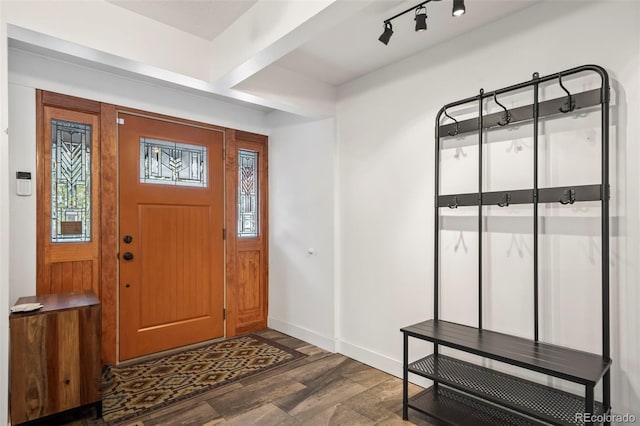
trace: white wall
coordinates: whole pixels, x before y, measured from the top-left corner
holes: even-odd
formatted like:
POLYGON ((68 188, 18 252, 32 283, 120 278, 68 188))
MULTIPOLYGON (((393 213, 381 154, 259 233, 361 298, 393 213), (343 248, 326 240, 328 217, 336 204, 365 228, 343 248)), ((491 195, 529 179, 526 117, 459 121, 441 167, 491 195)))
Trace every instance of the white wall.
MULTIPOLYGON (((397 375, 401 374, 402 338, 399 328, 433 317, 433 204, 434 124, 436 113, 443 104, 474 95, 482 87, 488 91, 529 79, 535 70, 544 75, 587 63, 603 64, 611 74, 617 98, 612 114, 611 176, 613 191, 612 206, 613 224, 611 245, 613 388, 614 411, 640 414, 640 334, 638 276, 640 230, 637 163, 640 159, 636 141, 640 135, 637 118, 640 111, 640 4, 636 2, 544 2, 352 82, 340 88, 337 115, 338 198, 340 231, 337 236, 339 296, 339 351, 397 375)), ((561 213, 557 208, 542 209, 551 216, 548 223, 557 223, 559 214, 569 218, 575 236, 566 235, 569 230, 560 228, 561 237, 543 237, 541 262, 543 286, 543 309, 554 321, 543 323, 542 336, 549 341, 564 342, 597 352, 599 348, 599 293, 580 298, 580 290, 599 288, 599 239, 588 218, 599 214, 597 207, 581 205, 561 213), (587 310, 595 306, 595 315, 587 310)), ((530 274, 531 239, 526 230, 515 227, 502 234, 492 234, 484 240, 495 259, 485 261, 485 277, 491 283, 484 301, 494 307, 484 318, 496 329, 531 336, 531 297, 526 295, 530 274), (520 246, 508 250, 513 237, 520 246), (505 288, 505 277, 511 277, 511 288, 505 288)), ((477 240, 473 232, 463 234, 466 246, 458 244, 459 231, 443 231, 443 287, 449 288, 442 300, 444 319, 476 323, 475 297, 477 240)), ((572 147, 560 154, 565 163, 547 165, 542 177, 554 182, 562 179, 567 162, 590 180, 594 175, 589 159, 592 137, 599 138, 591 116, 586 118, 586 133, 567 123, 564 127, 551 123, 543 129, 543 150, 568 140, 572 147)), ((492 133, 497 142, 487 149, 504 151, 491 161, 509 159, 509 167, 502 176, 490 175, 491 182, 497 186, 515 184, 531 171, 520 160, 531 155, 530 138, 516 132, 509 136, 492 133), (507 152, 513 137, 523 145, 525 150, 507 152)), ((455 149, 449 149, 443 162, 460 167, 449 182, 474 178, 477 149, 463 144, 466 159, 454 160, 455 149)), ((517 224, 519 216, 530 217, 532 211, 518 208, 496 212, 491 213, 513 216, 511 222, 517 224)), ((427 354, 428 346, 415 344, 414 356, 427 354)), ((518 101, 506 99, 508 107, 518 101)))
POLYGON ((9 233, 10 239, 9 266, 10 302, 12 306, 19 297, 35 294, 36 272, 36 226, 36 185, 36 142, 35 89, 10 83, 8 95, 10 108, 9 115, 9 181, 10 191, 9 200, 11 229, 9 233), (16 171, 32 172, 32 196, 16 196, 16 171))
MULTIPOLYGON (((8 137, 4 130, 8 128, 8 96, 0 96, 0 308, 3 313, 0 317, 0 423, 4 424, 8 419, 8 320, 7 309, 9 305, 9 222, 9 186, 8 137)), ((3 22, 3 5, 0 1, 0 52, 0 92, 6 92, 7 84, 7 47, 5 42, 6 38, 6 26, 3 22)))
POLYGON ((36 180, 35 159, 35 89, 38 88, 137 109, 260 133, 267 133, 265 112, 213 99, 136 81, 100 71, 10 48, 9 59, 9 153, 10 163, 8 172, 2 177, 10 176, 10 216, 11 230, 10 234, 9 279, 10 286, 9 303, 13 303, 18 297, 35 294, 36 210, 35 185, 33 195, 28 198, 15 195, 15 171, 31 171, 34 185, 36 180))
POLYGON ((335 126, 334 119, 311 121, 296 118, 284 113, 274 112, 269 115, 270 134, 269 143, 269 215, 270 219, 269 272, 269 326, 329 350, 334 351, 334 282, 333 278, 334 244, 333 221, 335 126))

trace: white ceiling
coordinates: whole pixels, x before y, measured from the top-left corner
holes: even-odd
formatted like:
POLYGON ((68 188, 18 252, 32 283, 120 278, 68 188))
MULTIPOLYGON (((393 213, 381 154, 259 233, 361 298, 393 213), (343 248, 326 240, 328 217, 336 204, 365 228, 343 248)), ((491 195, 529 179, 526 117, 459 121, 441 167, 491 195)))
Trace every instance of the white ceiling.
MULTIPOLYGON (((427 5, 428 31, 418 33, 414 31, 414 13, 410 12, 393 21, 394 33, 389 44, 385 46, 377 40, 383 29, 383 20, 417 4, 417 0, 339 0, 345 2, 366 2, 367 6, 350 16, 336 19, 335 24, 318 32, 308 41, 276 61, 274 65, 334 86, 339 86, 358 77, 482 26, 527 7, 540 0, 466 0, 466 15, 455 18, 451 16, 452 1, 434 1, 427 5)), ((210 41, 214 39, 246 13, 259 0, 108 0, 109 2, 210 41)), ((291 0, 268 0, 273 3, 291 0)), ((298 1, 318 1, 314 0, 293 0, 298 1)))
POLYGON ((139 14, 210 41, 215 38, 240 17, 258 1, 256 0, 106 0, 109 2, 139 14))
MULTIPOLYGON (((82 29, 60 32, 58 24, 41 33, 13 25, 8 25, 10 41, 21 49, 68 57, 83 64, 109 70, 127 76, 135 75, 159 84, 232 100, 254 107, 287 112, 310 117, 334 115, 339 86, 388 65, 404 60, 419 52, 453 40, 463 34, 522 10, 543 0, 466 0, 466 15, 455 18, 451 16, 452 0, 434 0, 427 5, 428 31, 414 32, 414 10, 393 20, 394 33, 388 46, 378 42, 384 20, 417 4, 421 0, 105 0, 90 3, 116 21, 120 16, 138 24, 140 29, 151 37, 157 33, 165 41, 166 49, 155 49, 151 55, 109 40, 88 45, 82 29), (177 44, 166 40, 181 40, 177 44)), ((63 21, 73 10, 74 1, 56 3, 50 14, 58 14, 63 21)), ((452 49, 465 49, 461 39, 448 45, 452 49)), ((23 2, 10 2, 19 10, 23 2)))
POLYGON ((458 36, 473 29, 490 23, 534 4, 533 0, 471 0, 466 2, 466 14, 460 17, 452 17, 452 1, 437 1, 427 5, 427 31, 417 33, 414 29, 414 13, 410 12, 392 21, 394 33, 388 45, 383 44, 377 40, 383 30, 383 20, 420 2, 414 0, 399 2, 378 2, 355 16, 325 31, 320 35, 278 61, 278 65, 336 86, 344 83, 458 36), (395 3, 395 7, 389 7, 391 3, 395 3), (379 7, 386 4, 387 8, 379 7))

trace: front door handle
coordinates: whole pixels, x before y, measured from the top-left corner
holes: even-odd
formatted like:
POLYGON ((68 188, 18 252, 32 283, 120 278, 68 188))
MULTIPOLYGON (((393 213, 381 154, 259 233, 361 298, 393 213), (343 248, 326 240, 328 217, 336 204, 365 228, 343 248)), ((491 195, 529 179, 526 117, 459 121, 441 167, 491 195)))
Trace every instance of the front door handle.
POLYGON ((124 260, 129 261, 133 259, 134 257, 132 253, 130 252, 125 252, 123 255, 124 260))

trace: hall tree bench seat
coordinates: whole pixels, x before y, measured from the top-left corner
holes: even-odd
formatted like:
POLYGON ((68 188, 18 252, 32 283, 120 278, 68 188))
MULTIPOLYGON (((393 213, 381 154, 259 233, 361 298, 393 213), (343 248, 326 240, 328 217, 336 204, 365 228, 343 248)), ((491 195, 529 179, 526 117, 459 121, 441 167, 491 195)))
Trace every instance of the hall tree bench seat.
POLYGON ((611 360, 598 355, 550 344, 543 343, 501 333, 471 327, 441 320, 428 320, 401 329, 404 337, 405 376, 410 372, 438 382, 438 386, 429 388, 405 402, 406 406, 451 423, 479 425, 514 424, 522 425, 541 424, 537 421, 479 401, 475 397, 516 411, 546 423, 561 425, 585 424, 576 419, 576 413, 604 414, 603 404, 594 401, 594 387, 610 368, 611 360), (432 354, 411 363, 407 362, 409 337, 427 341, 483 357, 580 384, 585 386, 585 397, 579 396, 471 363, 440 354, 432 354))

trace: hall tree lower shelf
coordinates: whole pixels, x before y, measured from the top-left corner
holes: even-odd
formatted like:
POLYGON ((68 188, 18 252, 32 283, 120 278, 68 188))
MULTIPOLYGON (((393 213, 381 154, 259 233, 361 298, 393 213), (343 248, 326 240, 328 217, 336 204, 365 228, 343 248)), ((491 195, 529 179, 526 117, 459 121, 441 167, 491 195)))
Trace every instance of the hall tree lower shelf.
POLYGON ((605 414, 603 404, 594 401, 593 389, 609 369, 611 361, 596 355, 559 346, 537 342, 517 337, 440 320, 429 320, 402 329, 404 336, 405 374, 413 373, 438 382, 437 398, 434 386, 405 401, 405 410, 410 407, 443 421, 458 425, 500 424, 507 425, 553 424, 558 425, 583 425, 576 413, 605 414), (484 367, 440 354, 430 355, 408 364, 408 347, 409 337, 427 341, 565 380, 585 386, 585 397, 579 396, 484 367), (492 404, 518 412, 507 411, 492 404))
MULTIPOLYGON (((478 95, 447 104, 440 111, 436 119, 435 146, 434 249, 434 318, 403 328, 403 419, 408 420, 410 409, 417 410, 448 424, 457 426, 559 425, 593 425, 595 419, 609 426, 611 412, 609 280, 609 78, 604 68, 596 65, 586 65, 541 77, 535 72, 531 80, 491 92, 480 91, 478 95), (541 342, 539 334, 538 274, 539 204, 557 203, 563 205, 599 201, 601 210, 601 291, 594 295, 601 300, 601 321, 602 351, 596 354, 541 342), (533 264, 532 296, 533 314, 532 340, 496 332, 483 327, 483 234, 485 226, 485 205, 509 209, 509 205, 528 204, 532 206, 533 264), (538 179, 538 141, 539 123, 544 118, 560 119, 564 114, 578 121, 577 111, 597 108, 601 115, 601 177, 599 182, 584 182, 580 185, 540 187, 538 179), (440 319, 440 209, 476 206, 478 230, 477 327, 472 327, 440 319), (483 182, 485 162, 483 158, 484 138, 487 129, 509 126, 532 120, 533 160, 531 187, 486 192, 483 182), (477 193, 440 194, 440 139, 474 132, 478 135, 478 166, 477 193), (576 395, 491 368, 494 360, 519 368, 523 372, 530 371, 583 386, 584 394, 576 395), (561 79, 581 73, 590 73, 600 77, 600 88, 572 94, 561 79), (434 348, 433 353, 409 363, 409 338, 431 342, 434 348), (525 89, 530 89, 532 104, 508 110, 497 98, 512 92, 525 96, 525 89), (408 393, 409 373, 433 380, 434 386, 410 398, 408 393), (567 95, 540 102, 539 93, 540 84, 555 81, 567 95), (442 355, 441 346, 492 360, 486 367, 456 358, 457 353, 442 355), (463 105, 466 116, 471 102, 477 104, 477 116, 458 121, 446 111, 463 105), (486 114, 484 110, 487 102, 493 102, 501 108, 502 112, 486 114), (595 401, 595 386, 602 381, 602 402, 595 401), (446 124, 440 122, 445 116, 450 121, 446 124)), ((553 151, 547 147, 547 156, 553 151)))

